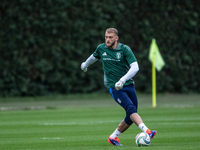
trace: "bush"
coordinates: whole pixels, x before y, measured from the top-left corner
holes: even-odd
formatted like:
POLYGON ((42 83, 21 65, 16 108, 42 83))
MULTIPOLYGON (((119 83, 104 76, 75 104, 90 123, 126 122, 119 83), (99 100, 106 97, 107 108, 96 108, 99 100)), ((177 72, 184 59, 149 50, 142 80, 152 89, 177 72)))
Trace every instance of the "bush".
POLYGON ((80 64, 95 50, 97 45, 104 42, 104 36, 105 30, 109 27, 114 27, 118 29, 121 42, 130 46, 135 54, 140 66, 140 70, 135 77, 136 85, 137 90, 143 92, 151 92, 151 64, 148 59, 149 48, 152 38, 155 38, 166 65, 161 72, 157 73, 157 92, 200 92, 199 82, 200 66, 199 58, 200 52, 198 49, 200 45, 199 27, 200 1, 183 1, 179 0, 173 1, 158 1, 142 0, 128 1, 122 0, 108 1, 70 0, 40 0, 36 1, 16 0, 11 1, 3 0, 0 3, 1 26, 0 33, 1 38, 0 45, 0 86, 1 90, 0 95, 7 96, 44 95, 54 93, 76 93, 100 91, 104 91, 103 78, 103 72, 100 61, 90 67, 88 73, 83 73, 80 69, 80 64))

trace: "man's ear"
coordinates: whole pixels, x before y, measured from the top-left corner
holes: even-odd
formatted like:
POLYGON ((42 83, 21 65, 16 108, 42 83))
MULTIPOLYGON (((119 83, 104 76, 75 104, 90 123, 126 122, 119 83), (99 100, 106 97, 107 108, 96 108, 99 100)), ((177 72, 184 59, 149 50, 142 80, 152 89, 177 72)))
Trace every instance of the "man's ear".
POLYGON ((117 42, 119 39, 119 37, 117 35, 116 38, 117 42))

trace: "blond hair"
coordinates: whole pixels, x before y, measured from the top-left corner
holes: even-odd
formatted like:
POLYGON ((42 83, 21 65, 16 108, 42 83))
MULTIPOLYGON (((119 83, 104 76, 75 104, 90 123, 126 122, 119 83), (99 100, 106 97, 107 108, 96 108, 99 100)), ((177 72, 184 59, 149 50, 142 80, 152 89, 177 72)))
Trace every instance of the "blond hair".
POLYGON ((105 31, 109 33, 115 33, 118 37, 118 33, 117 29, 113 28, 109 28, 105 31))

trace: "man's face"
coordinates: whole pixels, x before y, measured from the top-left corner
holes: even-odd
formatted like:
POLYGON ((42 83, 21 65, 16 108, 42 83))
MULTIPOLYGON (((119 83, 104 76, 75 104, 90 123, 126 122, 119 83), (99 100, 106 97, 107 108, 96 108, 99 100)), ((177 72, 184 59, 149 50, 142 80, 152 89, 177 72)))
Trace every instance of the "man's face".
POLYGON ((106 32, 105 35, 105 42, 107 47, 112 48, 118 40, 118 36, 114 33, 110 33, 106 32))

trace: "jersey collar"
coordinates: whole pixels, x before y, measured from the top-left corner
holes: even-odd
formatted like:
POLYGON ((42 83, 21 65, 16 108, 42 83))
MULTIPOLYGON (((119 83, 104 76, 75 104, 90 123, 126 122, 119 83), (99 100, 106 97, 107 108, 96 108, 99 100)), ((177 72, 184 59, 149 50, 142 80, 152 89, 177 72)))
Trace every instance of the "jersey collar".
MULTIPOLYGON (((123 44, 119 43, 118 42, 118 47, 117 45, 116 49, 112 49, 115 50, 120 50, 121 49, 121 45, 123 44)), ((105 48, 108 48, 106 45, 105 43, 105 48)))

